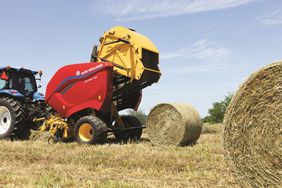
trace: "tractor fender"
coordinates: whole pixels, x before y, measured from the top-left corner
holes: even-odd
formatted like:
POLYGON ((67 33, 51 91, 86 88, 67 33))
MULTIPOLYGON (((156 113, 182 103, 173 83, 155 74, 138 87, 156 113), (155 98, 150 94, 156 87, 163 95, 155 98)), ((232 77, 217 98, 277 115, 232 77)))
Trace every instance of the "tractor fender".
POLYGON ((33 95, 33 99, 34 103, 36 101, 45 101, 45 99, 44 94, 43 94, 39 92, 35 92, 33 95))
POLYGON ((24 95, 23 95, 19 92, 17 90, 9 89, 3 89, 5 90, 0 90, 0 96, 6 95, 4 96, 10 96, 20 98, 24 98, 24 95))

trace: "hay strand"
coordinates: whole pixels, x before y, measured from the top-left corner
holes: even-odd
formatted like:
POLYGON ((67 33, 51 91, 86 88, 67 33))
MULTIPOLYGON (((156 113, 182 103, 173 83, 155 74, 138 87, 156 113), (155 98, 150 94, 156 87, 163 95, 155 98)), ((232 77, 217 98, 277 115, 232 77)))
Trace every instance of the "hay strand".
POLYGON ((147 121, 148 135, 152 143, 158 145, 177 145, 186 146, 195 143, 199 137, 201 133, 201 127, 202 127, 200 115, 199 114, 194 107, 184 104, 180 104, 164 103, 156 106, 152 109, 148 116, 147 121))
POLYGON ((227 161, 236 178, 242 187, 278 187, 282 185, 281 179, 282 171, 282 140, 281 136, 282 132, 282 62, 277 62, 265 67, 251 75, 241 86, 233 98, 225 114, 223 139, 226 156, 227 161))

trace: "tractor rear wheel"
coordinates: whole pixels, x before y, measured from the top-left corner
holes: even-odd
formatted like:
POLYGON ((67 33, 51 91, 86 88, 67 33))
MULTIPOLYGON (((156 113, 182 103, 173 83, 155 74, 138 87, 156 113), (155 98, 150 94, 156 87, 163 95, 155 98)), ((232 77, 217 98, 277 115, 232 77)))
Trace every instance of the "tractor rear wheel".
POLYGON ((117 140, 125 142, 128 142, 128 140, 133 141, 139 141, 141 137, 142 133, 142 125, 141 123, 136 117, 132 116, 122 116, 121 118, 124 124, 125 128, 132 128, 134 129, 126 130, 120 130, 115 132, 114 134, 117 140))
POLYGON ((85 116, 81 118, 80 118, 77 123, 75 127, 75 136, 78 143, 85 144, 103 144, 105 141, 107 137, 107 127, 105 123, 97 117, 93 116, 85 116))
POLYGON ((24 126, 25 117, 25 113, 24 108, 21 102, 9 97, 3 97, 1 98, 0 99, 0 139, 12 138, 13 139, 26 139, 29 135, 30 131, 29 128, 24 126))

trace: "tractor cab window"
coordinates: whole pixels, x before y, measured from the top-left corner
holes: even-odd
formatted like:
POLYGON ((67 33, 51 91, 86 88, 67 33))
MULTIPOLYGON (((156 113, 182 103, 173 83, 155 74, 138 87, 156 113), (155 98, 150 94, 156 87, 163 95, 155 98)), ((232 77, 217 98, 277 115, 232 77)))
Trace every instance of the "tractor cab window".
POLYGON ((11 88, 17 90, 21 93, 27 96, 32 95, 35 91, 36 93, 36 84, 33 76, 32 75, 24 74, 11 74, 9 81, 9 88, 11 88))
POLYGON ((8 78, 6 74, 7 73, 3 71, 1 72, 0 73, 0 89, 6 89, 8 84, 8 78))
POLYGON ((7 81, 6 80, 0 79, 0 89, 5 89, 6 85, 7 85, 7 81))

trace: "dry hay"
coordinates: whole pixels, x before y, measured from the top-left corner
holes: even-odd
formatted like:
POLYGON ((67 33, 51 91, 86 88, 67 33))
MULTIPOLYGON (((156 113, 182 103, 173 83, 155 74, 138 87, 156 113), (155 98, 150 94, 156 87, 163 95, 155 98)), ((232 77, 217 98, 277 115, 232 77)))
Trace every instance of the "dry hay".
POLYGON ((202 125, 200 116, 194 107, 184 104, 175 104, 163 103, 165 104, 160 104, 154 107, 148 115, 147 120, 148 135, 152 143, 158 145, 177 145, 186 146, 195 143, 199 137, 201 133, 201 129, 202 125))
POLYGON ((281 179, 282 169, 282 150, 281 146, 282 142, 281 136, 282 132, 282 62, 277 62, 265 67, 251 75, 241 86, 233 98, 226 112, 224 122, 225 127, 223 136, 224 146, 226 153, 226 158, 229 165, 239 183, 244 187, 278 187, 282 185, 281 179))
POLYGON ((214 134, 221 133, 223 129, 223 125, 221 124, 217 124, 219 123, 213 124, 205 123, 202 125, 202 129, 201 134, 214 134))
POLYGON ((31 133, 30 137, 29 135, 29 140, 36 141, 42 141, 47 142, 49 137, 51 136, 49 132, 44 131, 44 132, 32 130, 31 133))

